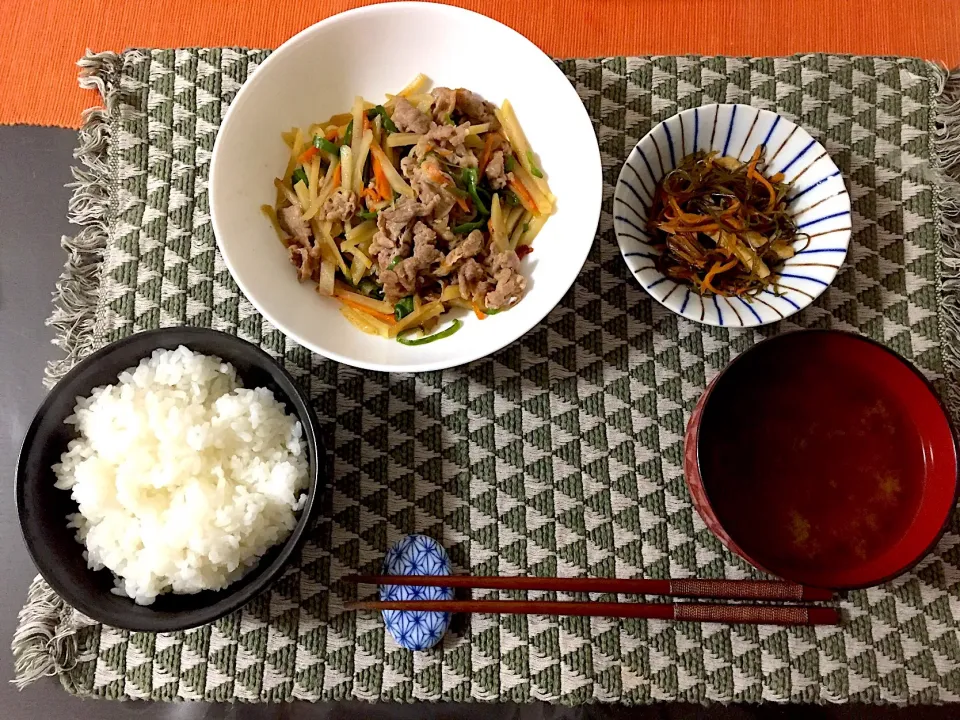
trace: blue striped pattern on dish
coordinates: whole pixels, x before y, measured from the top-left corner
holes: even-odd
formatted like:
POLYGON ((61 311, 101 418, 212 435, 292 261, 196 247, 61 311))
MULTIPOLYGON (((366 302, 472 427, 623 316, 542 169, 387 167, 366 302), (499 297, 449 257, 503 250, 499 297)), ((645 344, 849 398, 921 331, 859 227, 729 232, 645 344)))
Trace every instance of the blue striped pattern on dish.
POLYGON ((802 128, 776 113, 744 105, 709 105, 684 111, 655 126, 635 147, 621 171, 614 196, 614 226, 623 258, 631 272, 653 298, 679 315, 698 322, 725 327, 752 327, 780 321, 812 303, 831 284, 846 256, 851 235, 851 205, 843 177, 823 147, 802 128), (759 143, 764 145, 768 174, 780 172, 795 186, 786 200, 799 228, 810 235, 809 243, 794 257, 773 269, 780 277, 778 293, 767 291, 753 298, 703 297, 659 273, 655 265, 657 252, 646 229, 647 213, 658 181, 687 155, 697 150, 712 150, 747 161, 759 143))

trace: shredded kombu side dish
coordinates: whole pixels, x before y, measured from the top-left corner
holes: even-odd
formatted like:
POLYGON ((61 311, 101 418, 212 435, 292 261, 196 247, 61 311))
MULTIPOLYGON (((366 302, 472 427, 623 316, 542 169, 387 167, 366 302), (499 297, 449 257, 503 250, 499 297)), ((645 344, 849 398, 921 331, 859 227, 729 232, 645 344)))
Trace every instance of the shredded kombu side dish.
POLYGON ((648 227, 659 253, 657 269, 668 277, 690 285, 698 294, 749 297, 769 288, 776 292, 776 266, 803 249, 810 239, 799 231, 787 208, 786 197, 791 188, 781 172, 765 178, 763 160, 764 148, 761 144, 747 162, 713 152, 698 152, 687 156, 658 183, 648 215, 648 227))

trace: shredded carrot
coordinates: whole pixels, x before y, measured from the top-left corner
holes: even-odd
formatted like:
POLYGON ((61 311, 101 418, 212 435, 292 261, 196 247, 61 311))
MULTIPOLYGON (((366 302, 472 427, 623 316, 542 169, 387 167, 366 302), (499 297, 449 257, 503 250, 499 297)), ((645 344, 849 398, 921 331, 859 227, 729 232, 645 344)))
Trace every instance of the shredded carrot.
POLYGON ((512 190, 517 194, 526 210, 537 216, 541 214, 532 196, 522 182, 515 178, 508 183, 512 190))
POLYGON ((298 161, 301 165, 308 163, 319 151, 319 149, 312 145, 299 156, 298 161))
POLYGON ((496 141, 496 133, 489 133, 486 138, 483 151, 478 168, 478 174, 482 177, 485 169, 491 158, 494 144, 496 141))
POLYGON ((748 170, 748 175, 756 171, 756 168, 764 148, 764 145, 758 145, 755 150, 751 159, 748 170))
POLYGON ((385 200, 392 200, 393 192, 391 187, 380 162, 376 154, 371 154, 373 165, 373 169, 377 191, 380 197, 385 200))
POLYGON ((465 213, 469 213, 470 207, 466 199, 458 196, 456 199, 457 204, 465 213))
POLYGON ((726 263, 722 264, 719 261, 715 263, 707 273, 702 282, 702 288, 707 290, 715 294, 720 294, 711 284, 712 279, 717 275, 733 268, 737 265, 738 260, 735 258, 726 263))
POLYGON ((775 189, 771 183, 760 173, 755 170, 748 172, 748 177, 752 177, 762 183, 766 188, 770 198, 768 205, 767 212, 771 212, 775 207, 777 200, 777 194, 775 189))
POLYGON ((424 157, 427 153, 433 152, 443 157, 448 158, 453 154, 453 151, 444 149, 436 146, 431 143, 426 143, 424 147, 424 157))
POLYGON ((720 213, 724 218, 725 216, 732 215, 738 211, 741 207, 741 203, 739 198, 734 197, 731 205, 720 213))
POLYGON ((332 189, 336 189, 341 185, 342 177, 342 169, 340 164, 338 164, 335 170, 333 180, 332 189))
POLYGON ((475 300, 472 304, 473 309, 476 316, 479 320, 484 320, 488 316, 481 309, 475 300))
POLYGON ((380 200, 380 196, 377 190, 371 187, 367 187, 363 189, 362 195, 368 202, 368 207, 372 204, 374 204, 380 200))
POLYGON ((452 183, 452 180, 440 170, 438 166, 433 163, 425 163, 423 166, 427 174, 433 181, 442 185, 447 185, 452 183))
POLYGON ((370 127, 370 121, 368 117, 366 112, 362 112, 362 130, 365 131, 370 127))
POLYGON ((341 295, 336 296, 343 303, 359 311, 369 315, 389 324, 395 324, 396 320, 394 316, 379 312, 365 306, 341 295))
POLYGON ((676 215, 669 216, 685 224, 694 225, 713 222, 713 218, 708 215, 702 215, 684 212, 679 206, 675 198, 671 196, 669 199, 669 203, 676 215))
POLYGON ((339 136, 339 129, 335 127, 327 130, 324 137, 329 141, 335 141, 339 136))

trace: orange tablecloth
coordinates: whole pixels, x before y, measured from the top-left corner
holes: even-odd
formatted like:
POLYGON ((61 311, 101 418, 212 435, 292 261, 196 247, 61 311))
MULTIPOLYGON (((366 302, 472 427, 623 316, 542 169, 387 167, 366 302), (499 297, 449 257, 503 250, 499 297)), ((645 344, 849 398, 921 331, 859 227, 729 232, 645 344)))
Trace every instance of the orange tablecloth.
MULTIPOLYGON (((775 55, 809 51, 917 56, 960 65, 960 0, 538 0, 452 0, 456 4, 485 13, 519 30, 552 55, 569 57, 626 54, 680 54, 775 55)), ((274 47, 299 30, 327 16, 358 5, 370 4, 370 0, 161 0, 0 0, 0 124, 25 123, 77 127, 81 110, 97 101, 93 94, 77 89, 75 62, 86 50, 121 50, 127 47, 220 46, 274 47)))

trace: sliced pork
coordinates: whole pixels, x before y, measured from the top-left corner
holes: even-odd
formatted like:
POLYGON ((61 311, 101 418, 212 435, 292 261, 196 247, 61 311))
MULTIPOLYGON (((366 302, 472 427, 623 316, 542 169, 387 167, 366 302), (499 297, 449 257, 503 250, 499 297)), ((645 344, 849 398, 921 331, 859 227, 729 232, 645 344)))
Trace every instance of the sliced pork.
POLYGON ((430 129, 430 118, 407 100, 400 96, 396 101, 392 117, 393 122, 401 132, 407 132, 419 134, 424 134, 430 129))

